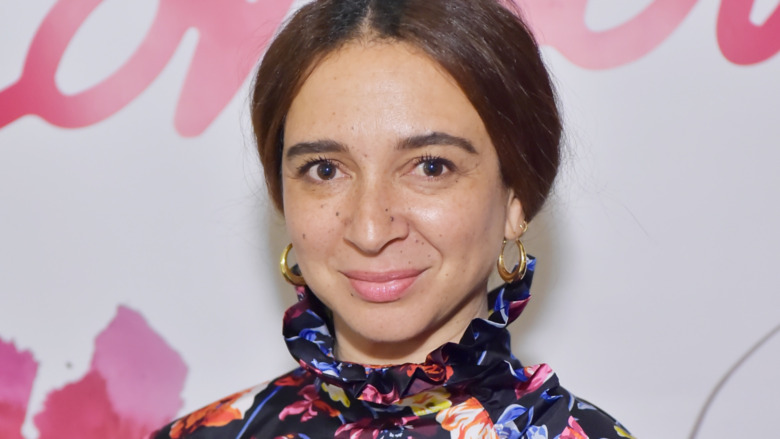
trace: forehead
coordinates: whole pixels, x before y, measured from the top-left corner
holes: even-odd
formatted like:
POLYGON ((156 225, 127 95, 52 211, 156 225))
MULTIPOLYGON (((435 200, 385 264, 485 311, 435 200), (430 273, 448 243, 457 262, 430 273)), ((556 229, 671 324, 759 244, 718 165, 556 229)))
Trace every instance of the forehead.
POLYGON ((346 45, 323 59, 313 70, 302 86, 291 106, 286 119, 285 145, 310 139, 314 136, 332 136, 346 132, 356 136, 369 134, 375 136, 383 134, 404 137, 432 131, 446 132, 479 141, 486 137, 485 127, 479 115, 454 79, 435 61, 410 44, 391 42, 354 42, 346 45))

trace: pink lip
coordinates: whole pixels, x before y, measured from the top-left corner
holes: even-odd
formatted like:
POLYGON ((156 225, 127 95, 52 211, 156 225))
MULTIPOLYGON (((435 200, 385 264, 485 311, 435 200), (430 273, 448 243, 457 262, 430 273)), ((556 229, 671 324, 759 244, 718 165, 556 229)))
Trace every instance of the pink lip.
POLYGON ((357 294, 366 301, 378 303, 383 303, 395 301, 401 298, 408 289, 415 281, 424 270, 398 270, 400 271, 378 272, 354 271, 342 272, 348 278, 351 285, 357 294))

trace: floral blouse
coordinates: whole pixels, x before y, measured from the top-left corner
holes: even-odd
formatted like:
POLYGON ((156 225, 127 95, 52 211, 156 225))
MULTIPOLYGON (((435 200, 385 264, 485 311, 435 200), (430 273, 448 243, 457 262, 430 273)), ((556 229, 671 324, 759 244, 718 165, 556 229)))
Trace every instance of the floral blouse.
POLYGON ((447 343, 429 354, 424 363, 387 366, 369 366, 338 361, 333 355, 334 339, 328 311, 307 288, 299 288, 299 302, 285 313, 283 332, 290 351, 301 366, 267 384, 234 394, 173 422, 151 436, 155 439, 222 439, 301 438, 389 439, 428 438, 542 439, 633 438, 620 423, 590 403, 576 397, 559 385, 557 377, 547 364, 523 367, 510 351, 510 338, 506 326, 520 314, 530 297, 529 292, 535 261, 531 260, 526 277, 488 293, 492 311, 487 319, 477 318, 472 321, 459 343, 447 343))

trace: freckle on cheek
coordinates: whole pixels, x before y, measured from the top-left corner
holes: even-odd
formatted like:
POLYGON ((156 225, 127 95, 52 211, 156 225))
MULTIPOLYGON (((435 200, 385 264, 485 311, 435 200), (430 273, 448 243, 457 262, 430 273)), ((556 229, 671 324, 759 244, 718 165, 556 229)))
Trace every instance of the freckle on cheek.
POLYGON ((306 233, 302 234, 302 239, 305 240, 306 238, 306 234, 304 234, 306 233))
POLYGON ((335 215, 336 217, 340 216, 340 212, 337 211, 335 215))

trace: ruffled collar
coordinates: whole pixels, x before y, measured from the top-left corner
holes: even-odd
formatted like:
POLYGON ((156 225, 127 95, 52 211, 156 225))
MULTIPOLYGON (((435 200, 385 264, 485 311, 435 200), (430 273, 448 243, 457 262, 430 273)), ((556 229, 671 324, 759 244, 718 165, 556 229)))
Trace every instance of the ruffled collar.
POLYGON ((491 311, 487 319, 478 318, 471 321, 459 343, 446 343, 429 354, 424 363, 416 364, 411 363, 379 367, 339 361, 333 355, 334 341, 329 311, 306 286, 298 289, 299 301, 285 312, 283 332, 288 348, 301 367, 312 373, 326 383, 342 388, 348 397, 378 404, 391 404, 420 392, 445 385, 449 387, 467 386, 471 383, 489 381, 499 375, 513 374, 521 366, 510 352, 510 338, 506 327, 519 316, 530 298, 530 287, 536 260, 530 257, 527 272, 523 279, 500 287, 487 294, 491 311))

